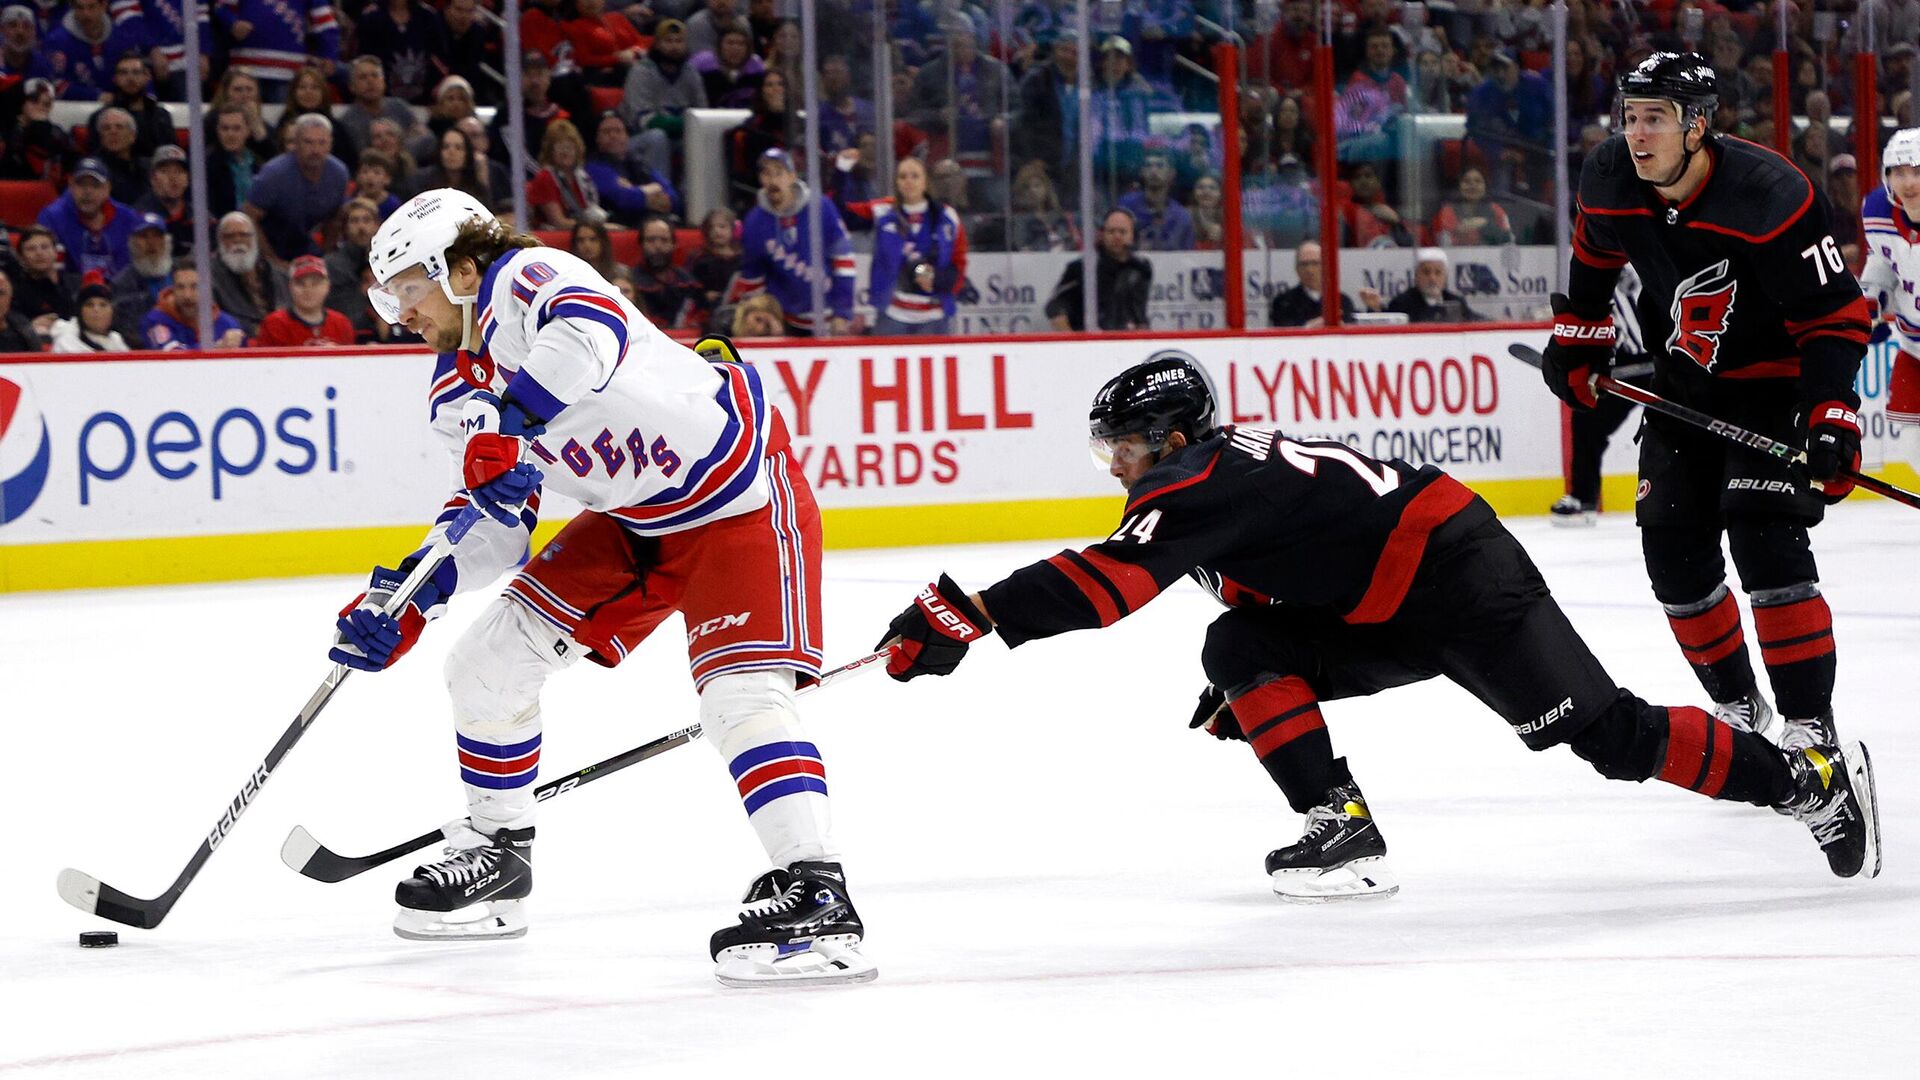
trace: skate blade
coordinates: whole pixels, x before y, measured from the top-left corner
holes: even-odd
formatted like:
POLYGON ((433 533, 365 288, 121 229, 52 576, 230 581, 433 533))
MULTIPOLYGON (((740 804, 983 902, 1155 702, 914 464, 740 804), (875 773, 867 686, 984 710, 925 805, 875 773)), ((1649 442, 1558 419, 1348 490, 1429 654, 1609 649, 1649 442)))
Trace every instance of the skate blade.
POLYGON ((1381 857, 1365 857, 1319 873, 1280 870, 1271 875, 1273 891, 1285 902, 1300 904, 1316 904, 1352 900, 1388 899, 1399 891, 1399 884, 1381 857))
POLYGON ((774 945, 740 946, 723 951, 715 970, 715 977, 723 985, 733 988, 758 989, 782 986, 829 986, 871 982, 878 977, 877 966, 858 951, 858 939, 817 939, 804 951, 779 957, 774 945))
POLYGON ((1869 879, 1877 877, 1881 869, 1882 857, 1877 798, 1873 771, 1869 754, 1863 743, 1855 742, 1847 747, 1843 754, 1853 792, 1862 818, 1865 835, 1865 850, 1861 869, 1855 876, 1869 879))
POLYGON ((1584 528, 1597 526, 1598 516, 1597 512, 1582 512, 1578 514, 1565 515, 1561 514, 1549 514, 1550 521, 1553 526, 1559 528, 1584 528))
POLYGON ((400 909, 393 923, 394 934, 404 939, 418 941, 447 941, 506 939, 524 937, 529 927, 524 900, 496 900, 487 901, 450 912, 437 912, 400 909))

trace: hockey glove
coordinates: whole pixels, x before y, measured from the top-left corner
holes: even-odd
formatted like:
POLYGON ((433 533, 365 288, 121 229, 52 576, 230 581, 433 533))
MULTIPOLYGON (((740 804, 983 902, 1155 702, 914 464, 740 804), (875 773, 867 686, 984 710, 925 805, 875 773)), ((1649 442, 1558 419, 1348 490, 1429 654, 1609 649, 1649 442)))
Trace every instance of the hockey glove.
POLYGON ((398 571, 376 566, 367 589, 341 610, 334 646, 329 653, 329 659, 357 670, 381 671, 405 654, 418 639, 425 625, 444 612, 445 598, 452 592, 458 573, 450 558, 428 579, 401 609, 398 618, 382 610, 410 571, 414 560, 408 559, 398 571))
POLYGON ((1845 499, 1855 486, 1854 480, 1843 474, 1843 470, 1858 472, 1861 460, 1861 428, 1857 411, 1843 402, 1828 401, 1807 410, 1807 467, 1814 489, 1825 502, 1832 504, 1845 499))
POLYGON ((504 400, 484 390, 471 395, 461 415, 466 440, 462 466, 463 480, 475 505, 504 526, 518 525, 522 507, 543 479, 537 466, 519 461, 526 439, 544 432, 544 426, 511 399, 504 400))
POLYGON ((969 597, 949 576, 943 574, 936 583, 929 584, 906 610, 892 620, 877 649, 898 637, 900 645, 892 650, 886 665, 889 676, 904 683, 922 675, 946 676, 958 666, 970 645, 991 633, 991 624, 969 597))
POLYGON ((1543 376, 1550 390, 1568 405, 1576 408, 1591 409, 1598 404, 1592 381, 1593 376, 1607 373, 1610 368, 1616 337, 1616 330, 1607 304, 1588 305, 1577 304, 1564 294, 1555 293, 1550 297, 1554 318, 1551 338, 1543 354, 1543 376))
POLYGON ((1199 701, 1189 725, 1189 729, 1202 729, 1217 739, 1245 741, 1245 736, 1236 719, 1228 707, 1224 692, 1209 684, 1200 694, 1199 701))

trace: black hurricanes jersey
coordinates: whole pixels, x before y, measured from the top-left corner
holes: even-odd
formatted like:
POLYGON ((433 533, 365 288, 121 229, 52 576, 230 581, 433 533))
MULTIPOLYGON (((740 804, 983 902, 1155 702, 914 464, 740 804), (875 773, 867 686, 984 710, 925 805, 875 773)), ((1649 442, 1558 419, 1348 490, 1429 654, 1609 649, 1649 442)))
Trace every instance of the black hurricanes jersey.
POLYGON ((1730 390, 1727 380, 1798 377, 1804 403, 1841 400, 1858 407, 1851 386, 1865 352, 1869 321, 1859 284, 1846 267, 1829 227, 1829 204, 1797 167, 1770 149, 1724 135, 1709 144, 1710 173, 1685 202, 1670 204, 1636 175, 1625 138, 1616 135, 1588 156, 1580 180, 1570 290, 1573 300, 1606 307, 1619 269, 1630 262, 1644 283, 1638 307, 1646 349, 1655 357, 1663 384, 1694 400, 1730 390))
POLYGON ((1236 427, 1169 455, 1135 484, 1118 528, 1106 541, 1022 568, 982 593, 987 612, 1010 646, 1076 629, 1106 626, 1138 609, 1187 574, 1228 605, 1295 603, 1326 608, 1351 623, 1382 623, 1394 615, 1410 587, 1433 529, 1452 518, 1490 520, 1494 513, 1459 482, 1432 466, 1416 468, 1401 460, 1376 461, 1339 442, 1289 440, 1268 428, 1236 427))

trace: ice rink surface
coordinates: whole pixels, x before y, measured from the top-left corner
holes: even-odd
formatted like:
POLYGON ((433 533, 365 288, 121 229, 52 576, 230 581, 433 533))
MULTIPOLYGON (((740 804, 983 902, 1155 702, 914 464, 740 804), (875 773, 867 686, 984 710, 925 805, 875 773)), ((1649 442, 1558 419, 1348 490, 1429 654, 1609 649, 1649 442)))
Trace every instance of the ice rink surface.
MULTIPOLYGON (((110 926, 59 901, 55 873, 72 865, 139 896, 159 893, 322 676, 332 614, 360 585, 349 578, 0 598, 0 655, 11 799, 0 916, 0 1075, 67 1077, 741 1076, 777 1071, 838 1077, 1007 1074, 1293 1076, 1730 1076, 1820 1066, 1826 1076, 1911 1078, 1920 1044, 1920 747, 1914 675, 1920 654, 1920 514, 1884 503, 1844 507, 1815 536, 1840 648, 1839 725, 1871 745, 1882 799, 1886 871, 1872 883, 1835 880, 1805 828, 1761 809, 1713 803, 1666 785, 1609 783, 1563 749, 1535 755, 1460 690, 1437 682, 1327 707, 1325 716, 1379 817, 1404 891, 1388 901, 1313 908, 1283 905, 1267 889, 1261 858, 1300 829, 1247 749, 1187 731, 1211 598, 1184 585, 1117 627, 1009 650, 989 640, 955 676, 901 686, 875 674, 803 699, 805 716, 826 758, 846 865, 881 978, 868 986, 751 992, 716 985, 705 945, 763 858, 714 750, 689 745, 543 807, 531 935, 519 941, 439 945, 404 942, 390 933, 392 887, 417 858, 333 886, 302 879, 278 863, 279 843, 296 822, 342 853, 374 851, 464 812, 438 660, 484 600, 468 596, 396 670, 348 682, 161 928, 123 929, 117 950, 79 950, 76 932, 110 926)), ((1632 523, 1615 514, 1593 531, 1555 531, 1539 518, 1512 524, 1615 679, 1657 702, 1704 704, 1646 587, 1632 523)), ((581 664, 549 684, 543 764, 547 779, 694 721, 694 701, 673 622, 618 672, 581 664)), ((1061 543, 834 554, 826 560, 829 663, 860 656, 922 583, 943 569, 976 588, 1061 543)))

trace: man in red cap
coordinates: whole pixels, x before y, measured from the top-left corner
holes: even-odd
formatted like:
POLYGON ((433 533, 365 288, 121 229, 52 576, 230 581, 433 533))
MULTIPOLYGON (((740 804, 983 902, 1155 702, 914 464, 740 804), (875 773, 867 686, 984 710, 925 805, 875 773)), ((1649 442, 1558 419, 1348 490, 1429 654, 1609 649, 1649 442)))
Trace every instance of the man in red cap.
POLYGON ((330 284, 325 264, 318 256, 306 255, 294 259, 290 265, 289 305, 266 315, 252 343, 254 347, 306 348, 353 345, 354 331, 347 316, 325 306, 330 284))

